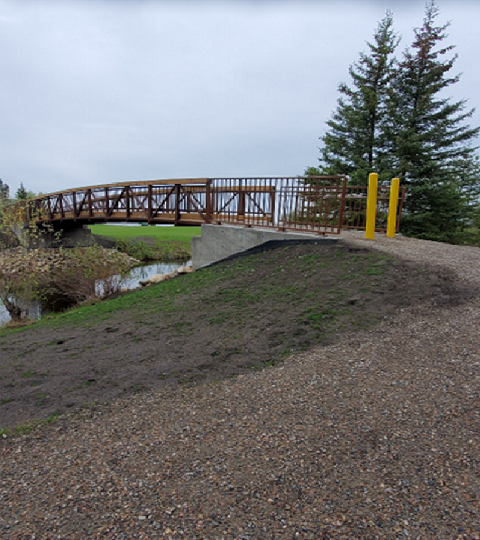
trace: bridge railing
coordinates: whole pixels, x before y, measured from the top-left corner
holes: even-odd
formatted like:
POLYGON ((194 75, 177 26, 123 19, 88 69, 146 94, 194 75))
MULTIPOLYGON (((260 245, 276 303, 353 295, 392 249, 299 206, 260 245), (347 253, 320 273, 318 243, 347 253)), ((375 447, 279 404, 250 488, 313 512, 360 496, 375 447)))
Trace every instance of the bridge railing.
MULTIPOLYGON (((366 228, 366 220, 367 200, 368 186, 347 186, 342 227, 344 229, 351 229, 362 230, 366 228)), ((390 186, 378 186, 377 191, 377 201, 375 230, 379 232, 385 232, 387 228, 387 221, 389 209, 390 195, 390 186)), ((399 232, 400 223, 406 191, 405 187, 400 187, 399 192, 399 204, 397 205, 396 226, 396 232, 399 232)))
POLYGON ((125 221, 144 221, 148 223, 172 223, 178 225, 197 225, 203 223, 227 223, 321 232, 338 232, 341 223, 342 203, 345 193, 345 177, 317 177, 313 178, 289 177, 269 178, 228 178, 133 182, 128 184, 109 184, 53 193, 30 200, 25 207, 26 221, 45 222, 71 221, 84 222, 125 221))
MULTIPOLYGON (((17 205, 13 210, 24 213, 24 220, 39 224, 47 222, 56 223, 67 221, 82 224, 100 222, 146 222, 152 224, 198 225, 204 223, 221 223, 311 232, 322 234, 340 232, 342 228, 365 229, 366 200, 367 188, 347 186, 345 176, 267 177, 164 180, 131 182, 127 184, 108 184, 63 191, 41 196, 28 201, 22 206, 17 205)), ((377 209, 377 230, 383 230, 388 208, 388 187, 379 187, 377 209)), ((402 187, 397 222, 398 229, 405 191, 402 187)))
POLYGON ((341 228, 346 182, 346 176, 319 176, 313 177, 232 178, 212 179, 211 189, 212 207, 211 221, 221 223, 240 224, 250 226, 271 227, 282 230, 294 230, 321 233, 339 233, 341 228))
POLYGON ((54 193, 31 200, 27 207, 27 219, 39 222, 47 221, 51 222, 69 220, 84 222, 127 221, 135 221, 152 223, 197 224, 207 220, 206 214, 208 207, 206 203, 207 187, 210 181, 206 179, 186 179, 188 180, 134 182, 126 184, 114 184, 95 186, 54 193))

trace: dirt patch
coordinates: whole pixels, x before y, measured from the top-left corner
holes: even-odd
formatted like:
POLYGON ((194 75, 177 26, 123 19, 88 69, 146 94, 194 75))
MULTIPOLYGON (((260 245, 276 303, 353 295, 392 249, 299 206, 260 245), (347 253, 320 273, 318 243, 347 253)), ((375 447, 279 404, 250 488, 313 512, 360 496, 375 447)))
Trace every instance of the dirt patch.
POLYGON ((369 328, 384 317, 393 317, 402 308, 415 306, 425 310, 433 305, 452 306, 468 300, 473 292, 455 284, 454 275, 443 268, 416 265, 394 259, 383 254, 340 243, 334 246, 318 245, 290 246, 221 263, 158 285, 93 306, 84 307, 42 322, 21 331, 0 335, 0 428, 11 427, 99 402, 104 402, 130 392, 138 392, 170 385, 192 385, 233 376, 248 370, 256 370, 286 360, 291 353, 316 345, 332 343, 343 335, 369 328))

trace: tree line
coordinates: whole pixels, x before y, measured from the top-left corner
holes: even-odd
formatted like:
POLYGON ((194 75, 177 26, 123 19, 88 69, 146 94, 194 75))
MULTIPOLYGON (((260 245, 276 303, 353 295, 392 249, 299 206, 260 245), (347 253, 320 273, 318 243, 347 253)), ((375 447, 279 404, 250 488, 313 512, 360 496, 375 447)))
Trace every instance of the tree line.
POLYGON ((35 197, 35 193, 26 189, 22 182, 12 198, 11 198, 9 185, 0 179, 0 250, 6 247, 12 247, 15 243, 14 239, 11 233, 10 228, 6 222, 4 210, 5 207, 18 201, 25 200, 35 197))
POLYGON ((371 42, 367 42, 368 53, 360 53, 359 58, 349 69, 351 84, 340 83, 337 107, 328 121, 326 133, 321 138, 319 166, 307 168, 305 175, 332 174, 347 174, 352 185, 366 185, 369 173, 377 171, 381 183, 389 183, 392 177, 398 177, 407 190, 404 215, 402 219, 402 231, 412 236, 463 243, 472 227, 480 225, 479 197, 480 193, 480 165, 476 142, 480 127, 470 127, 468 122, 475 110, 468 108, 466 100, 454 101, 447 97, 446 90, 459 81, 459 76, 450 73, 458 56, 452 52, 455 46, 444 44, 450 22, 439 26, 436 22, 439 10, 434 0, 429 0, 426 5, 423 26, 414 29, 414 41, 398 59, 395 53, 401 41, 395 29, 391 11, 379 22, 371 42))
MULTIPOLYGON (((26 189, 23 183, 21 183, 15 194, 13 200, 26 200, 35 197, 36 195, 35 193, 26 189)), ((4 203, 10 201, 10 190, 9 185, 5 183, 0 178, 0 203, 4 203)))

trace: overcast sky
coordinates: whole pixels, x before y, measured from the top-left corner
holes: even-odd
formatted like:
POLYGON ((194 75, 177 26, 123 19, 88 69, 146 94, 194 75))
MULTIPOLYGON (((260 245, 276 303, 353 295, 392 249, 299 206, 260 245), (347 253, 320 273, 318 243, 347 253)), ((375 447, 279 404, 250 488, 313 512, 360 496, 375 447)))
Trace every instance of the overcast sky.
MULTIPOLYGON (((302 174, 307 166, 317 165, 319 140, 336 105, 338 83, 348 80, 348 67, 356 60, 388 8, 393 12, 396 29, 402 37, 399 54, 413 41, 413 27, 421 26, 424 12, 424 0, 214 0, 77 0, 0 0, 0 178, 15 192, 21 182, 33 192, 47 192, 88 185, 147 179, 205 177, 284 176, 302 174)), ((438 0, 440 14, 437 23, 452 22, 447 44, 455 44, 458 56, 455 73, 463 73, 460 82, 449 90, 455 100, 466 98, 479 112, 471 119, 472 126, 480 124, 480 0, 438 0)))

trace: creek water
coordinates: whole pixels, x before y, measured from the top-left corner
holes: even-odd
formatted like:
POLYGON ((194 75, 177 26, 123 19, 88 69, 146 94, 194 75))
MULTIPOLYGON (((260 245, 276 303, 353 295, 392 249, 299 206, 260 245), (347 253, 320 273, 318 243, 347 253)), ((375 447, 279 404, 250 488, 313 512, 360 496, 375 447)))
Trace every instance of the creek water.
MULTIPOLYGON (((173 262, 162 262, 159 261, 135 267, 128 273, 126 277, 122 279, 121 286, 126 288, 133 289, 139 285, 139 281, 144 280, 156 274, 165 274, 171 272, 181 266, 191 264, 191 260, 185 263, 173 262)), ((41 318, 42 314, 48 313, 48 310, 43 310, 39 301, 21 301, 21 307, 30 319, 37 319, 41 318)), ((10 317, 2 302, 0 300, 0 326, 9 321, 10 317)))

